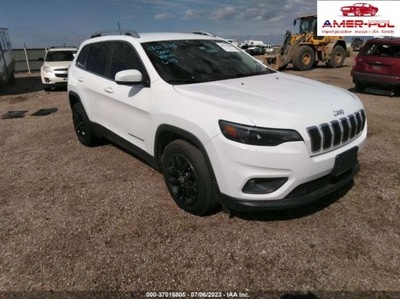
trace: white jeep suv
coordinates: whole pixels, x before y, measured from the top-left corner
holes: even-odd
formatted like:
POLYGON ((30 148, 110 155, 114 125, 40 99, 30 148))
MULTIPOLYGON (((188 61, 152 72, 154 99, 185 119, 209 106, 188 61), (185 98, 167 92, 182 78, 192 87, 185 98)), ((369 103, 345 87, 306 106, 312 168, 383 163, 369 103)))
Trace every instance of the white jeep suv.
POLYGON ((42 85, 45 91, 51 90, 54 87, 64 87, 67 85, 68 69, 78 49, 71 47, 73 48, 50 48, 47 52, 44 59, 43 58, 39 59, 44 62, 41 68, 41 77, 42 85))
POLYGON ((140 156, 155 168, 163 173, 169 192, 179 207, 192 214, 203 215, 212 212, 219 204, 228 210, 245 210, 276 209, 299 206, 324 197, 352 180, 359 168, 357 158, 364 145, 367 134, 366 114, 360 100, 348 91, 314 81, 274 71, 223 39, 205 34, 174 33, 140 34, 131 32, 118 35, 105 36, 97 35, 83 42, 71 66, 68 81, 68 93, 75 131, 80 142, 87 146, 95 146, 100 138, 105 138, 140 156))

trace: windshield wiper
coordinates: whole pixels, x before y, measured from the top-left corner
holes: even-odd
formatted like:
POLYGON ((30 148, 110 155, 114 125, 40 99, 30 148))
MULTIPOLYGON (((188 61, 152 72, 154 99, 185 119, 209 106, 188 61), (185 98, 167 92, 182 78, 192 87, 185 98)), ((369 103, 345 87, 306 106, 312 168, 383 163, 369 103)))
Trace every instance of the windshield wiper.
POLYGON ((183 78, 181 79, 176 79, 168 80, 167 82, 171 84, 181 84, 198 83, 202 81, 199 81, 193 78, 183 78))

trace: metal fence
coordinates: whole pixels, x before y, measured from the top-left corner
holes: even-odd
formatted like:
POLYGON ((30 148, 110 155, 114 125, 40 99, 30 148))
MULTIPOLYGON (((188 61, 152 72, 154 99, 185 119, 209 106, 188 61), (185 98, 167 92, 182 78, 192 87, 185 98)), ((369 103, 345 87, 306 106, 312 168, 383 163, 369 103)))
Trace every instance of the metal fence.
POLYGON ((16 72, 24 72, 39 71, 43 63, 42 61, 39 61, 39 58, 43 58, 45 57, 46 49, 44 48, 33 48, 29 49, 13 49, 13 55, 16 62, 15 71, 16 72))

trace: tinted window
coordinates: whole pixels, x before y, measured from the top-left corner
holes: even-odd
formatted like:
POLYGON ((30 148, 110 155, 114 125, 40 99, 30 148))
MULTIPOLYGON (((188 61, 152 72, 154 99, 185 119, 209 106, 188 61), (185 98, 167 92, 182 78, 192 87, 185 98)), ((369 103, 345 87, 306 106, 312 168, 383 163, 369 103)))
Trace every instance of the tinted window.
POLYGON ((85 68, 86 62, 86 61, 90 48, 91 45, 86 45, 80 52, 76 62, 76 65, 81 68, 85 68))
POLYGON ((46 57, 46 61, 52 62, 55 61, 72 61, 76 52, 77 51, 51 51, 47 53, 46 57))
POLYGON ((115 42, 114 47, 109 77, 114 80, 115 74, 120 71, 130 69, 137 69, 143 73, 143 68, 140 60, 136 52, 133 47, 129 44, 124 42, 115 42))
POLYGON ((391 57, 400 58, 400 45, 382 44, 369 43, 364 47, 363 52, 363 54, 367 56, 391 57))
POLYGON ((107 61, 108 58, 110 53, 112 43, 95 43, 97 44, 93 44, 89 53, 87 61, 87 70, 96 74, 98 74, 104 76, 106 71, 107 61))

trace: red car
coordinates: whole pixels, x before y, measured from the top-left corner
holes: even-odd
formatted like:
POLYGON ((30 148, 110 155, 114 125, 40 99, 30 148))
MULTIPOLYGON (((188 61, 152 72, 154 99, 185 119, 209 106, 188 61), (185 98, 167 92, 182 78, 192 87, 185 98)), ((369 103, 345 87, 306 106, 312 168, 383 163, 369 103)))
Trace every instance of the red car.
POLYGON ((353 78, 353 82, 357 91, 362 91, 369 86, 379 86, 386 87, 398 93, 400 88, 400 38, 375 38, 367 41, 354 60, 351 75, 353 78))
POLYGON ((341 7, 341 9, 343 16, 348 16, 349 14, 353 14, 356 16, 361 16, 368 15, 375 16, 378 11, 378 8, 372 5, 365 3, 355 3, 354 5, 350 6, 345 6, 341 7))

